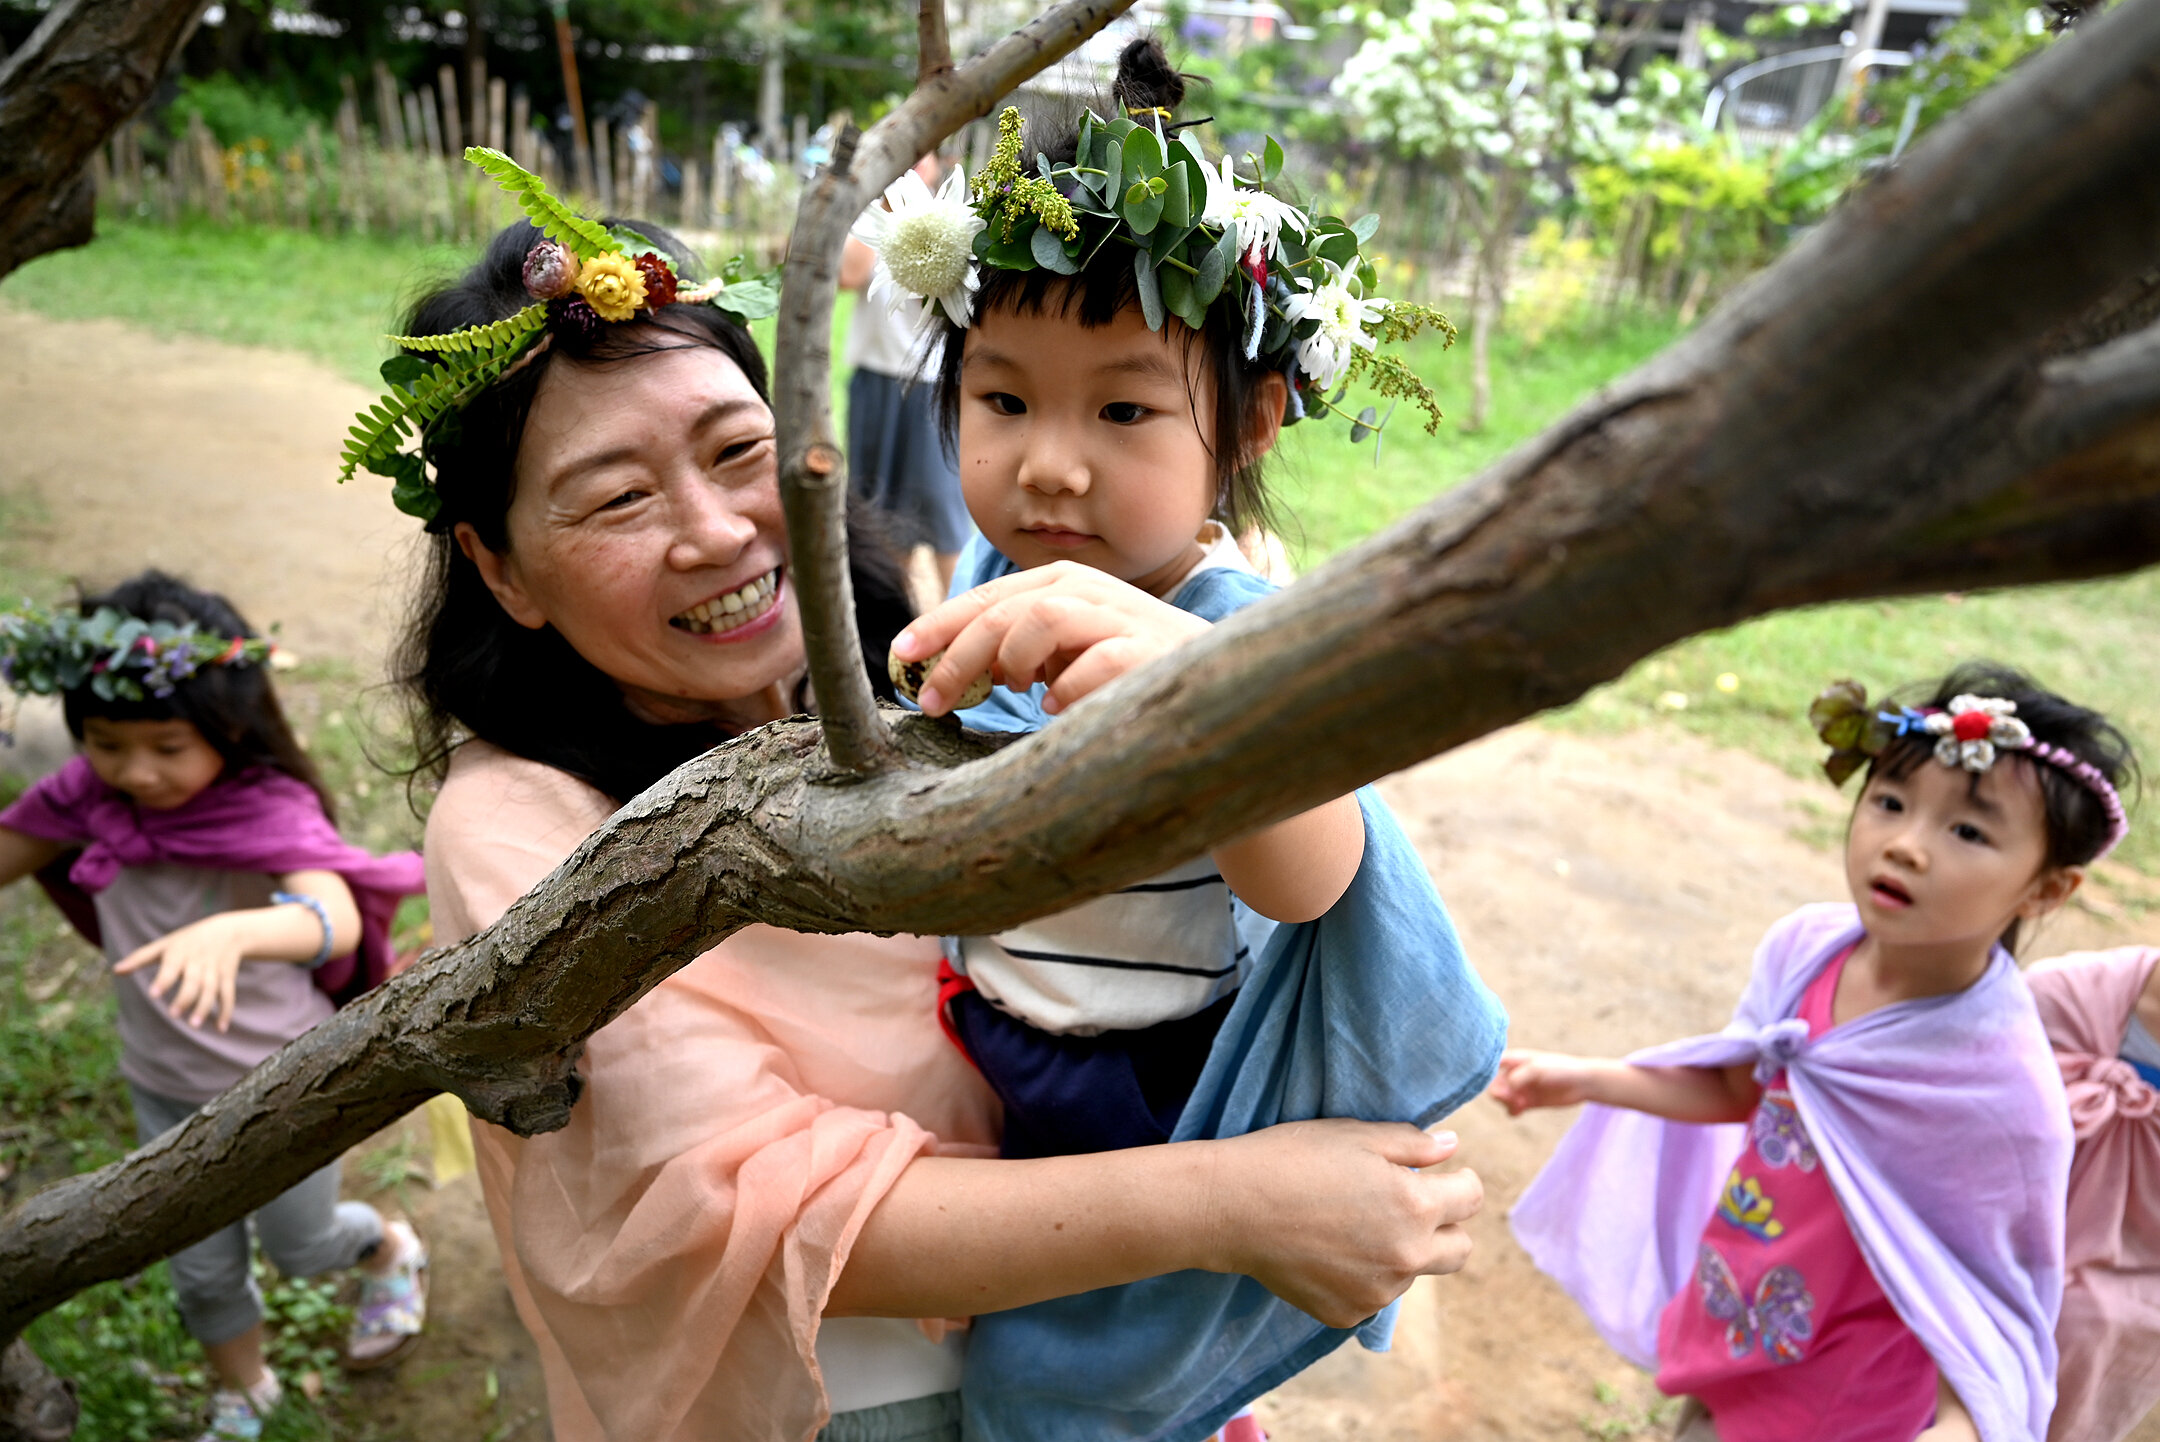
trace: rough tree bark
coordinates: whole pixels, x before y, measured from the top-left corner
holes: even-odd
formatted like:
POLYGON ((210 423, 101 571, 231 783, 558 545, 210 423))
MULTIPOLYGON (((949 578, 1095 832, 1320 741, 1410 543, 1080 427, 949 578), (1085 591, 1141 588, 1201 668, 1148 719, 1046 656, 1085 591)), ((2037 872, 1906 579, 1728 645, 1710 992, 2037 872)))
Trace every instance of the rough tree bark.
POLYGON ((0 277, 38 254, 87 243, 92 238, 95 194, 87 167, 93 152, 139 109, 208 0, 57 0, 27 42, 0 64, 0 163, 0 277))
MULTIPOLYGON (((2160 330, 2147 329, 2159 299, 2160 5, 2120 7, 1980 99, 1678 344, 1464 486, 1161 661, 1107 687, 1041 734, 1004 746, 916 717, 891 728, 900 759, 891 770, 836 787, 813 722, 781 722, 714 750, 639 796, 489 931, 434 956, 290 1046, 178 1130, 112 1166, 53 1185, 0 1221, 0 1338, 86 1285, 125 1274, 236 1219, 437 1089, 456 1091, 478 1115, 527 1132, 561 1124, 575 1099, 574 1060, 582 1039, 718 939, 752 921, 809 931, 984 931, 1048 913, 1578 694, 1674 639, 1781 607, 1849 597, 2096 576, 2160 560, 2160 330)), ((799 349, 781 357, 783 412, 825 356, 799 349)))

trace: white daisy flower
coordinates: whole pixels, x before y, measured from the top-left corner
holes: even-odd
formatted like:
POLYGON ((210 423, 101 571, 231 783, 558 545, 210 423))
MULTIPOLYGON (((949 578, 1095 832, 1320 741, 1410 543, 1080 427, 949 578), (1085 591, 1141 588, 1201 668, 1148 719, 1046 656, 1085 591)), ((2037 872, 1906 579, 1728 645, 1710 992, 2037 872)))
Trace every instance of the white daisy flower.
POLYGON ((1353 348, 1374 349, 1374 339, 1366 328, 1384 316, 1387 302, 1378 298, 1367 300, 1354 293, 1342 272, 1330 264, 1328 279, 1315 287, 1309 279, 1299 280, 1301 290, 1287 301, 1283 312, 1294 325, 1309 319, 1319 320, 1318 330, 1298 343, 1298 365, 1323 391, 1332 388, 1350 361, 1353 348))
POLYGON ((1249 260, 1269 257, 1284 226, 1302 234, 1310 228, 1306 217, 1298 209, 1263 191, 1238 188, 1231 156, 1225 155, 1219 171, 1203 166, 1207 194, 1201 222, 1220 230, 1235 230, 1240 254, 1249 260))
POLYGON ((971 248, 975 237, 986 225, 967 204, 964 172, 956 165, 935 194, 914 170, 901 175, 883 194, 887 208, 869 207, 853 226, 850 234, 877 253, 878 259, 869 295, 877 303, 894 304, 903 296, 937 304, 956 325, 966 326, 978 278, 971 248))

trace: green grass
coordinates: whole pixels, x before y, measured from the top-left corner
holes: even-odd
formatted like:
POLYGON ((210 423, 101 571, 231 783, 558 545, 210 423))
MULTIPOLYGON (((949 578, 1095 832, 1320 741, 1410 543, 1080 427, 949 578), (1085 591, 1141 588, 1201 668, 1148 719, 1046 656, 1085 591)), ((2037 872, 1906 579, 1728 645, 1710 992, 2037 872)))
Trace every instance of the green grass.
POLYGON ((380 337, 393 328, 401 304, 427 283, 452 274, 475 258, 471 249, 380 237, 326 236, 254 226, 223 228, 202 221, 171 228, 107 217, 100 218, 94 244, 37 258, 0 282, 0 298, 57 320, 115 316, 154 330, 192 333, 235 344, 296 350, 317 357, 356 382, 372 383, 385 350, 380 337))
MULTIPOLYGON (((1627 315, 1550 332, 1535 346, 1504 334, 1494 346, 1492 411, 1482 432, 1462 429, 1469 410, 1471 364, 1467 340, 1449 348, 1429 334, 1403 347, 1404 358, 1434 387, 1445 413, 1438 435, 1426 435, 1421 414, 1406 406, 1397 411, 1380 438, 1377 464, 1374 439, 1352 445, 1342 419, 1310 420, 1287 428, 1269 464, 1270 484, 1287 514, 1286 539, 1303 564, 1322 558, 1390 523, 1408 511, 1468 478, 1564 414, 1590 392, 1648 359, 1678 335, 1678 327, 1661 315, 1627 315)), ((1364 404, 1354 393, 1343 402, 1353 413, 1364 404)))

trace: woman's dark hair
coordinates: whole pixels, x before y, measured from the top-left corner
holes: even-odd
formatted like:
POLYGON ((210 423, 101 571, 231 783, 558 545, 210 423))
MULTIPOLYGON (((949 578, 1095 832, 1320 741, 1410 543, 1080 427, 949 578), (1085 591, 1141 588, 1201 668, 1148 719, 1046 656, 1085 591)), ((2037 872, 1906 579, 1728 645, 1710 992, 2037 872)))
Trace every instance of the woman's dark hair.
MULTIPOLYGON (((1919 697, 1897 697, 1898 703, 1918 709, 1945 709, 1955 697, 1969 695, 2010 701, 2036 741, 2059 747, 2093 766, 2120 792, 2134 791, 2139 775, 2132 745, 2122 732, 2098 712, 2077 705, 2045 689, 2024 673, 1998 663, 1979 661, 1958 666, 1919 697)), ((2096 858, 2111 834, 2111 820, 2102 799, 2081 782, 2055 765, 2026 760, 2042 790, 2047 846, 2043 866, 2054 868, 2084 865, 2096 858)), ((1937 737, 1915 732, 1894 739, 1871 764, 1869 774, 1900 781, 1933 757, 1937 737)), ((2005 947, 2015 948, 2019 927, 2014 921, 2002 940, 2005 947)))
MULTIPOLYGON (((748 331, 710 305, 679 304, 635 322, 603 326, 583 345, 558 332, 549 350, 470 401, 430 436, 427 453, 443 508, 430 527, 424 572, 393 665, 409 699, 418 774, 441 777, 457 744, 468 734, 582 779, 621 802, 724 738, 709 724, 656 725, 633 716, 614 682, 574 651, 552 626, 529 630, 508 617, 449 532, 458 522, 470 523, 489 550, 505 552, 518 451, 533 400, 550 365, 565 357, 585 365, 615 365, 663 351, 702 347, 718 350, 740 368, 760 398, 770 400, 765 362, 748 331)), ((420 298, 404 321, 404 334, 432 334, 506 318, 531 302, 522 279, 524 258, 543 233, 523 221, 499 232, 470 272, 420 298)), ((913 616, 901 567, 878 524, 851 508, 848 529, 852 577, 866 670, 879 694, 890 696, 885 657, 891 641, 913 616)), ((700 274, 691 250, 669 232, 646 221, 609 218, 604 224, 637 231, 667 253, 686 284, 700 274)))
MULTIPOLYGON (((90 717, 119 722, 180 720, 191 724, 224 761, 223 778, 260 766, 278 770, 313 789, 334 824, 336 815, 333 797, 297 741, 283 712, 265 664, 203 666, 176 684, 170 695, 136 700, 102 698, 86 686, 63 692, 63 716, 69 732, 79 742, 90 717)), ((151 622, 165 622, 231 638, 254 638, 258 634, 223 596, 201 591, 160 570, 150 569, 100 594, 82 596, 79 611, 86 617, 105 607, 151 622)))
MULTIPOLYGON (((1263 395, 1260 386, 1271 371, 1243 357, 1245 319, 1221 303, 1209 306, 1204 326, 1196 333, 1175 317, 1165 317, 1164 330, 1187 358, 1196 344, 1214 389, 1213 417, 1202 426, 1217 473, 1216 516, 1235 534, 1254 526, 1276 528, 1263 477, 1263 457, 1246 455, 1246 437, 1263 395)), ((1121 311, 1140 305, 1130 248, 1105 244, 1072 277, 1040 268, 1018 271, 983 265, 970 318, 1001 311, 1022 315, 1052 314, 1091 329, 1107 326, 1121 311)), ((1184 80, 1170 65, 1158 40, 1144 36, 1125 45, 1112 88, 1115 115, 1158 108, 1174 112, 1186 93, 1184 80)), ((943 318, 940 335, 940 365, 936 382, 941 423, 949 447, 957 448, 963 354, 968 331, 943 318)), ((1078 116, 1036 115, 1030 126, 1051 136, 1048 144, 1029 144, 1056 165, 1074 161, 1078 145, 1078 116)))

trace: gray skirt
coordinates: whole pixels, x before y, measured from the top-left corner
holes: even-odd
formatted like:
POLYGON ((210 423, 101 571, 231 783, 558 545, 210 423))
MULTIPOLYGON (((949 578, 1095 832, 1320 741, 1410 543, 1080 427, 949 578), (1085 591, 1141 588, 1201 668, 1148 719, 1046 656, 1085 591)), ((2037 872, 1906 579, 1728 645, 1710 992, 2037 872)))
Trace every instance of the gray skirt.
POLYGON ((942 555, 958 553, 973 528, 961 492, 956 457, 945 447, 937 421, 934 382, 911 383, 859 367, 850 379, 848 407, 848 464, 852 492, 896 520, 899 538, 908 544, 925 543, 942 555))
POLYGON ((835 1414, 820 1432, 816 1442, 961 1442, 960 1395, 954 1391, 880 1406, 835 1414))

